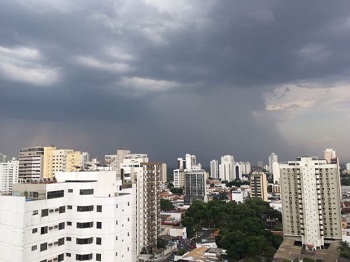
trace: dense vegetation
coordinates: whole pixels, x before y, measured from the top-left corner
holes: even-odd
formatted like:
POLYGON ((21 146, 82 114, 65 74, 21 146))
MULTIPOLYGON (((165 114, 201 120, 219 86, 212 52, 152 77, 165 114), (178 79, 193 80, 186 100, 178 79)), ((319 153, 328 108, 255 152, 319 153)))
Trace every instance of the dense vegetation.
POLYGON ((339 248, 340 252, 340 257, 347 258, 345 259, 350 259, 350 248, 348 243, 344 241, 341 243, 341 247, 339 248))
POLYGON ((269 204, 258 199, 251 199, 242 204, 237 204, 233 202, 224 202, 215 200, 205 203, 199 201, 192 204, 186 212, 182 224, 187 227, 187 233, 190 238, 203 227, 220 230, 219 236, 216 238, 216 242, 219 247, 227 250, 229 261, 236 261, 244 259, 246 261, 260 261, 263 256, 268 261, 272 261, 273 256, 282 241, 282 237, 273 235, 270 230, 266 230, 266 225, 264 218, 269 217, 271 218, 276 217, 281 218, 280 212, 272 210, 269 206, 269 204))
POLYGON ((160 199, 160 207, 162 211, 169 211, 174 210, 174 206, 172 202, 170 200, 164 199, 160 199))

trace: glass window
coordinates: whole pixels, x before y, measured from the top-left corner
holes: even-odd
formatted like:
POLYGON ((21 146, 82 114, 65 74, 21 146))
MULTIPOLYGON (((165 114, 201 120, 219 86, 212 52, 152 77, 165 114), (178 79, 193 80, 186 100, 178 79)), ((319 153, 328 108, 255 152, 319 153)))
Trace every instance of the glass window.
POLYGON ((43 217, 48 216, 48 209, 42 209, 41 212, 41 216, 43 217))

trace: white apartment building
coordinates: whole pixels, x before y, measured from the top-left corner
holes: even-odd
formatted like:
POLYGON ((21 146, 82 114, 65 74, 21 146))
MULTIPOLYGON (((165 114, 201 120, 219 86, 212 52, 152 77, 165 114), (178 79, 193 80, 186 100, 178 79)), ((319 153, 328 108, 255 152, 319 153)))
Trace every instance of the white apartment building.
POLYGON ((227 181, 231 181, 235 179, 234 176, 234 164, 235 166, 234 157, 231 155, 225 155, 221 157, 221 162, 219 166, 219 178, 222 180, 227 181))
POLYGON ((111 171, 95 172, 69 172, 56 174, 56 180, 44 183, 24 184, 14 185, 14 196, 0 196, 0 235, 5 236, 0 243, 0 260, 11 262, 15 261, 30 262, 77 261, 136 261, 132 254, 133 244, 132 218, 134 211, 132 205, 134 198, 130 191, 121 190, 121 181, 115 181, 115 172, 111 171))
POLYGON ((13 184, 18 182, 18 175, 19 161, 15 159, 13 159, 7 162, 0 162, 0 195, 11 195, 12 193, 13 184))
POLYGON ((281 177, 280 179, 283 213, 283 227, 284 237, 293 239, 297 241, 301 241, 304 246, 309 249, 316 249, 323 248, 325 244, 335 241, 341 241, 341 224, 340 201, 341 197, 340 192, 340 182, 338 164, 331 164, 324 160, 308 157, 301 157, 294 161, 289 161, 285 164, 280 164, 281 177))
POLYGON ((274 162, 278 162, 278 157, 275 153, 271 153, 268 160, 269 160, 269 167, 268 165, 269 172, 273 174, 273 164, 274 162))
POLYGON ((213 178, 218 178, 218 173, 219 165, 217 160, 211 160, 210 163, 210 177, 213 178))
POLYGON ((3 163, 7 161, 7 156, 4 154, 0 153, 0 163, 3 163))
POLYGON ((278 184, 280 183, 280 166, 278 162, 273 162, 272 165, 272 172, 271 172, 273 175, 273 183, 278 184))

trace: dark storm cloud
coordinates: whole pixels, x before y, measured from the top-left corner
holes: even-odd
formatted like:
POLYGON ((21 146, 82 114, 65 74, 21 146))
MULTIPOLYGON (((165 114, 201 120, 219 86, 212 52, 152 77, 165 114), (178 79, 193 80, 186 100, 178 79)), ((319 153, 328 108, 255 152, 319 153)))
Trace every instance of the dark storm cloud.
POLYGON ((25 132, 15 133, 32 143, 50 143, 50 139, 59 146, 61 140, 66 147, 86 148, 100 155, 111 153, 121 146, 146 152, 158 159, 169 162, 188 152, 203 157, 203 162, 223 154, 235 154, 243 160, 260 160, 272 151, 279 151, 287 157, 299 153, 294 149, 285 150, 284 139, 268 117, 262 122, 253 117, 253 112, 264 110, 263 93, 275 86, 314 79, 323 83, 341 80, 348 81, 350 34, 350 2, 341 0, 335 4, 327 1, 190 1, 177 8, 171 6, 175 3, 137 0, 128 1, 0 1, 0 119, 3 126, 8 125, 7 133, 18 129, 22 120, 25 127, 31 127, 39 133, 48 130, 44 135, 33 138, 35 132, 25 136, 25 132), (114 142, 103 142, 104 137, 112 137, 114 142), (87 136, 80 140, 76 138, 83 134, 87 136), (76 125, 72 130, 68 125, 76 125))

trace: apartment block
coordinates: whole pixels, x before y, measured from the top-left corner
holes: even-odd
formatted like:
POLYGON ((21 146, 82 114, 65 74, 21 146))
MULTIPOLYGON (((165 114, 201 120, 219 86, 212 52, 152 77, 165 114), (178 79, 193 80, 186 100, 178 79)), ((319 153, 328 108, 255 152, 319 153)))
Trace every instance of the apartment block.
POLYGON ((250 179, 251 192, 250 196, 254 198, 260 198, 264 201, 268 201, 267 188, 267 181, 266 174, 262 172, 252 172, 250 179))
POLYGON ((185 170, 184 173, 185 182, 184 191, 184 204, 187 205, 191 205, 194 201, 198 200, 206 202, 208 201, 207 197, 206 188, 206 181, 208 177, 206 171, 202 169, 195 169, 191 170, 185 170))
POLYGON ((326 243, 330 243, 336 241, 341 241, 341 236, 340 189, 340 181, 338 164, 330 164, 327 160, 323 160, 313 157, 301 157, 294 161, 288 161, 288 163, 280 164, 280 171, 281 175, 280 179, 283 213, 283 227, 284 237, 298 241, 301 241, 305 248, 316 250, 324 247, 326 243))
POLYGON ((18 175, 19 161, 15 159, 13 159, 7 162, 0 162, 0 195, 11 195, 12 193, 13 184, 18 182, 18 175))
POLYGON ((132 217, 134 211, 132 205, 134 198, 130 190, 121 190, 121 181, 115 181, 115 171, 102 171, 98 172, 60 172, 56 174, 56 180, 32 183, 25 183, 14 185, 13 196, 0 196, 0 235, 5 236, 0 243, 0 261, 42 262, 65 261, 137 261, 132 255, 133 244, 132 217))

